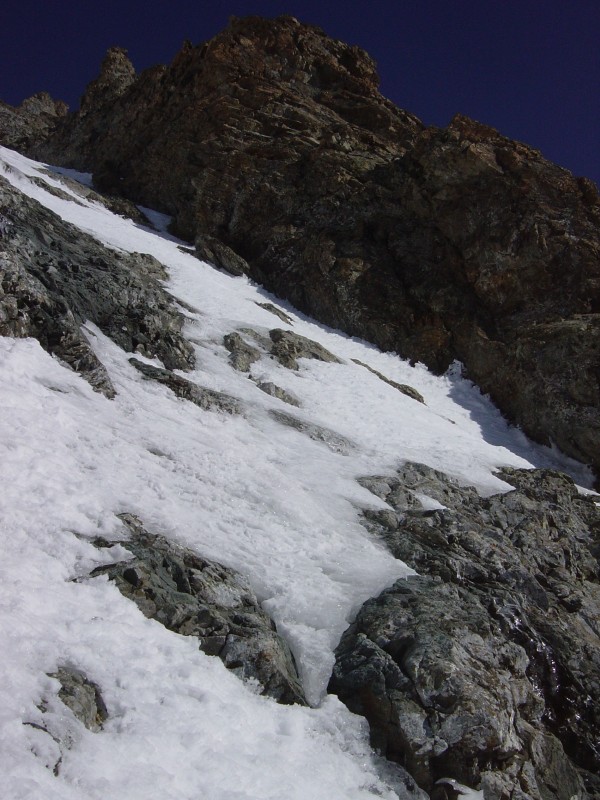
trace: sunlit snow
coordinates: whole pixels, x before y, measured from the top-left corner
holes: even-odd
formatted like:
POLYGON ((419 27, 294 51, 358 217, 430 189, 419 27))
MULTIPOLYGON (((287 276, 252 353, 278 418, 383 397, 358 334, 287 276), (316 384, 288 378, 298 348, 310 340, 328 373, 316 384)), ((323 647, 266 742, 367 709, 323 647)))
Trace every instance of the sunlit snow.
MULTIPOLYGON (((151 253, 169 268, 168 292, 182 301, 186 335, 196 348, 197 368, 187 378, 241 399, 244 416, 232 417, 204 410, 177 398, 165 387, 143 380, 124 352, 89 323, 84 330, 118 391, 115 400, 106 399, 32 340, 0 339, 0 456, 2 551, 0 562, 0 648, 4 673, 0 686, 0 760, 5 798, 81 798, 253 800, 268 798, 347 800, 397 796, 390 779, 382 778, 363 722, 325 692, 337 641, 361 603, 410 571, 373 540, 359 522, 359 508, 384 505, 355 481, 358 476, 393 473, 404 460, 416 460, 447 472, 485 493, 509 490, 492 472, 500 466, 551 466, 569 470, 583 486, 590 481, 584 468, 532 443, 507 423, 484 397, 455 370, 443 377, 310 321, 245 278, 232 278, 180 250, 174 237, 138 226, 79 196, 77 204, 49 193, 29 178, 37 177, 71 195, 72 190, 36 163, 0 147, 1 173, 17 188, 114 249, 151 253), (97 551, 89 539, 123 535, 117 513, 137 513, 145 526, 245 574, 294 652, 312 709, 279 706, 230 674, 218 659, 201 654, 194 639, 178 636, 149 620, 106 579, 86 577, 103 559, 123 557, 123 552, 97 551), (351 442, 346 452, 336 452, 273 419, 269 409, 289 409, 230 366, 222 335, 245 326, 267 335, 270 328, 288 326, 257 303, 276 303, 293 319, 293 331, 320 342, 343 361, 339 364, 303 361, 298 372, 287 370, 266 355, 253 366, 253 377, 278 384, 302 401, 294 415, 330 429, 351 442), (74 743, 56 776, 44 765, 53 759, 46 736, 37 729, 42 699, 57 695, 57 681, 48 677, 61 663, 79 668, 101 687, 110 715, 102 733, 90 733, 72 719, 74 743), (410 384, 425 396, 426 405, 417 403, 354 362, 355 357, 397 382, 410 384)), ((159 214, 145 211, 157 227, 166 222, 159 214)), ((433 499, 421 496, 426 507, 436 507, 433 499)))

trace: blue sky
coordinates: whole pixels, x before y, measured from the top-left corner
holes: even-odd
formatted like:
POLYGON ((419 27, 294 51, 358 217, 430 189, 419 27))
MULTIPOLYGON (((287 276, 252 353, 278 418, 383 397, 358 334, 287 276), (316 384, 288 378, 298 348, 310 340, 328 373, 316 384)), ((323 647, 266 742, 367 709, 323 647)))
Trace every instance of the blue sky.
POLYGON ((378 61, 382 92, 429 124, 446 125, 455 112, 465 113, 541 150, 545 156, 578 174, 600 181, 600 3, 596 0, 494 0, 434 0, 351 2, 304 0, 232 0, 228 3, 181 0, 105 0, 99 3, 85 3, 66 0, 4 0, 0 32, 0 99, 15 104, 36 91, 45 90, 75 106, 87 82, 96 76, 103 53, 114 43, 126 47, 137 69, 170 61, 185 38, 197 44, 213 36, 227 24, 228 16, 293 14, 302 21, 320 25, 331 36, 364 47, 378 61))

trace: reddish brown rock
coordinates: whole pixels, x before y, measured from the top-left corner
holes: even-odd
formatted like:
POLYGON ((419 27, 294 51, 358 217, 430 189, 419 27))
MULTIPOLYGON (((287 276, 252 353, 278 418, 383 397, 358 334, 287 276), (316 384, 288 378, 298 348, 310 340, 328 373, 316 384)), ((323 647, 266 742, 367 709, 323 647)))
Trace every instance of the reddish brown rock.
POLYGON ((68 113, 68 107, 63 101, 55 101, 44 91, 24 100, 17 108, 0 101, 0 143, 5 146, 22 151, 30 151, 33 147, 46 140, 56 128, 59 122, 68 113))
POLYGON ((426 128, 416 117, 395 107, 378 92, 375 64, 362 50, 336 41, 288 16, 269 21, 253 17, 233 20, 225 31, 197 48, 187 42, 170 65, 151 68, 136 78, 123 50, 110 50, 100 76, 85 93, 81 111, 66 118, 43 146, 30 146, 29 153, 92 171, 98 186, 174 215, 173 230, 197 243, 201 253, 221 242, 230 262, 237 258, 254 279, 321 320, 442 372, 456 358, 507 415, 530 435, 600 469, 600 235, 600 203, 594 184, 544 160, 540 153, 468 118, 457 115, 446 129, 426 128))

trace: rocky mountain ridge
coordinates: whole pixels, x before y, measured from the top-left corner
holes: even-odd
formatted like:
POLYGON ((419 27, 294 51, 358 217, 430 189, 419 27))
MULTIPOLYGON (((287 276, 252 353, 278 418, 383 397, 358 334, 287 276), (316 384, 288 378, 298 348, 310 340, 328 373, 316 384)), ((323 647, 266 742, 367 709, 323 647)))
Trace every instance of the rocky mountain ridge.
MULTIPOLYGON (((216 40, 196 48, 187 44, 170 67, 156 68, 136 77, 123 49, 112 49, 74 116, 45 101, 0 117, 4 139, 56 162, 91 170, 111 199, 40 172, 30 183, 69 204, 101 204, 137 215, 128 198, 172 212, 174 229, 196 242, 196 254, 233 273, 247 273, 324 321, 442 370, 457 356, 503 408, 539 439, 556 441, 570 454, 595 465, 598 422, 597 198, 592 187, 484 126, 459 117, 445 130, 429 129, 379 96, 374 65, 367 56, 285 16, 274 21, 237 19, 216 40)), ((505 469, 498 475, 516 490, 483 498, 473 488, 423 464, 405 462, 394 474, 362 475, 357 481, 374 499, 362 508, 362 523, 373 538, 420 574, 400 580, 364 605, 338 645, 329 690, 369 721, 373 746, 394 763, 395 793, 403 800, 455 800, 465 783, 486 800, 592 800, 600 795, 600 720, 595 699, 600 691, 600 525, 597 498, 581 495, 568 477, 548 470, 505 469)), ((279 403, 264 414, 281 431, 313 442, 335 457, 348 458, 358 450, 351 436, 309 418, 302 398, 264 377, 265 361, 299 376, 307 360, 369 376, 420 410, 429 398, 356 358, 348 359, 292 330, 293 318, 274 302, 257 303, 279 326, 239 325, 215 341, 186 338, 184 319, 197 311, 164 290, 165 267, 151 255, 110 250, 17 189, 8 175, 0 180, 0 334, 14 338, 33 337, 115 404, 119 393, 82 323, 91 321, 121 349, 146 385, 167 390, 181 403, 211 414, 244 418, 249 402, 202 384, 194 370, 198 353, 215 350, 230 372, 279 403)), ((196 637, 200 647, 279 702, 305 704, 305 695, 283 632, 277 631, 242 575, 151 533, 130 509, 120 515, 126 539, 91 541, 109 559, 78 580, 109 580, 149 618, 180 634, 196 637)), ((58 780, 75 739, 61 720, 60 699, 84 726, 98 734, 115 713, 102 694, 113 689, 70 663, 46 674, 62 687, 41 702, 35 720, 24 721, 54 752, 47 765, 58 780)), ((156 459, 177 459, 154 447, 156 459)))
MULTIPOLYGON (((570 800, 597 797, 599 719, 594 701, 600 682, 600 578, 599 509, 594 497, 581 496, 567 477, 547 470, 505 470, 501 476, 517 490, 485 498, 431 467, 406 462, 395 475, 365 476, 358 482, 385 506, 363 508, 363 524, 373 537, 420 574, 400 581, 365 604, 340 642, 329 690, 369 721, 373 746, 397 765, 398 796, 405 800, 454 798, 453 781, 476 788, 485 800, 570 800)), ((0 334, 15 338, 32 337, 114 403, 119 395, 106 364, 97 355, 88 331, 90 320, 133 356, 127 360, 149 385, 166 387, 181 403, 195 405, 204 413, 243 417, 250 412, 247 400, 211 388, 194 371, 198 351, 184 335, 184 302, 167 294, 160 281, 167 275, 160 261, 147 254, 114 252, 14 188, 10 170, 0 183, 2 206, 0 334), (148 363, 158 355, 166 368, 148 363)), ((96 567, 84 580, 107 577, 149 617, 178 634, 195 637, 203 651, 219 656, 230 670, 280 702, 304 704, 305 696, 288 645, 259 604, 243 575, 147 531, 138 515, 121 513, 126 539, 92 541, 105 553, 120 548, 127 555, 96 567)), ((300 374, 308 360, 369 375, 405 401, 426 410, 428 398, 409 385, 395 381, 358 358, 347 362, 333 351, 293 330, 293 318, 272 302, 260 302, 261 311, 281 325, 265 332, 248 324, 224 335, 220 349, 230 372, 246 376, 279 404, 266 412, 277 427, 314 442, 344 459, 357 453, 357 444, 348 436, 307 418, 300 399, 274 382, 259 378, 261 365, 269 359, 285 372, 300 374)), ((80 723, 97 734, 110 724, 113 712, 103 696, 107 690, 78 666, 60 663, 50 675, 61 686, 57 697, 45 697, 40 719, 27 723, 44 738, 48 766, 57 777, 70 761, 75 733, 61 721, 60 702, 66 703, 80 723)), ((69 180, 38 172, 30 184, 72 208, 91 203, 105 214, 101 197, 69 180)))
POLYGON ((187 42, 169 66, 157 66, 136 76, 124 50, 115 47, 107 54, 99 77, 88 86, 78 112, 55 118, 55 127, 44 126, 21 148, 36 157, 92 172, 98 187, 172 214, 174 232, 196 242, 199 255, 226 269, 245 273, 322 321, 442 372, 455 358, 507 416, 538 441, 555 444, 570 455, 599 469, 600 347, 600 201, 594 184, 544 160, 536 151, 468 118, 456 116, 446 129, 426 128, 416 117, 395 107, 378 92, 376 67, 368 55, 288 16, 270 20, 253 17, 233 20, 223 33, 196 47, 187 42))

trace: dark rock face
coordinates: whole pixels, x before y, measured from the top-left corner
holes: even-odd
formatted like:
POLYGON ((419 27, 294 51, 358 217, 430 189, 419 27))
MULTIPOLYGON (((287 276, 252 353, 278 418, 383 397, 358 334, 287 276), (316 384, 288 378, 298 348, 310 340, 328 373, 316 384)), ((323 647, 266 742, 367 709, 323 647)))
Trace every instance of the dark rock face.
MULTIPOLYGON (((196 255, 236 275, 249 275, 321 320, 442 371, 457 357, 475 380, 526 433, 600 469, 600 202, 594 185, 547 162, 535 151, 460 115, 445 129, 429 128, 379 95, 374 65, 366 54, 285 16, 276 20, 234 20, 224 33, 200 47, 185 46, 170 66, 153 68, 136 77, 123 49, 112 48, 74 115, 46 95, 37 95, 15 109, 0 104, 0 141, 63 165, 90 170, 119 213, 137 214, 127 197, 174 215, 174 230, 194 243, 196 255)), ((577 493, 568 478, 547 472, 504 471, 516 491, 487 499, 424 466, 407 465, 395 476, 364 479, 363 484, 390 505, 386 510, 365 510, 365 524, 418 573, 368 602, 341 641, 330 689, 370 722, 374 745, 405 766, 435 800, 447 794, 447 778, 483 788, 485 800, 567 800, 600 797, 600 524, 597 505, 577 493), (434 498, 446 508, 432 511, 418 497, 434 498)), ((110 397, 115 390, 80 328, 89 319, 126 350, 163 359, 165 370, 131 359, 138 371, 202 407, 238 413, 239 401, 193 384, 172 371, 193 365, 192 349, 181 335, 181 319, 160 284, 164 270, 151 256, 116 254, 11 188, 0 177, 0 335, 32 336, 110 397)), ((134 560, 102 569, 144 612, 178 633, 197 636, 202 648, 282 702, 304 702, 292 657, 241 577, 147 533, 133 517, 126 517, 134 560)), ((300 358, 340 361, 323 347, 287 330, 273 329, 268 338, 246 330, 260 351, 237 334, 226 337, 233 367, 247 371, 261 352, 294 370, 300 358)), ((276 421, 344 454, 354 446, 342 436, 289 413, 271 411, 276 421)), ((58 674, 63 694, 91 720, 93 686, 58 674)), ((260 389, 288 403, 298 402, 273 383, 258 383, 260 389)), ((290 325, 288 316, 268 302, 262 306, 290 325)), ((419 393, 374 374, 417 400, 419 393)))
MULTIPOLYGON (((145 530, 138 519, 132 515, 126 514, 121 517, 130 531, 130 540, 121 543, 135 556, 132 560, 95 569, 92 575, 106 574, 116 585, 123 595, 134 601, 146 617, 155 619, 171 631, 184 635, 198 637, 201 650, 210 655, 218 655, 228 668, 246 680, 255 680, 260 686, 261 694, 267 695, 284 704, 306 704, 293 657, 285 642, 277 633, 274 623, 260 607, 256 597, 243 577, 222 565, 202 559, 194 553, 145 530)), ((99 546, 107 546, 107 542, 98 542, 99 546)))
POLYGON ((78 117, 83 120, 88 114, 95 114, 99 111, 106 110, 123 95, 135 80, 135 71, 128 57, 125 49, 118 47, 110 47, 101 65, 99 76, 89 84, 81 99, 78 117))
POLYGON ((211 236, 204 236, 196 238, 195 246, 195 253, 199 259, 206 262, 235 276, 240 276, 249 273, 250 269, 248 263, 240 256, 229 247, 219 240, 211 236))
POLYGON ((486 800, 510 798, 556 800, 600 796, 600 710, 597 703, 600 681, 600 511, 591 497, 580 496, 569 477, 549 471, 504 470, 501 476, 517 488, 513 492, 486 498, 427 467, 409 463, 393 478, 375 477, 360 482, 389 504, 389 510, 364 512, 367 526, 385 541, 390 550, 421 574, 400 582, 365 604, 339 645, 330 688, 354 711, 368 717, 374 745, 405 766, 423 788, 430 790, 438 779, 449 777, 483 789, 486 800), (425 510, 418 498, 424 495, 445 506, 445 510, 425 510))
POLYGON ((115 394, 108 375, 81 331, 82 322, 90 320, 125 350, 136 351, 148 356, 159 356, 168 367, 186 369, 193 364, 193 350, 181 334, 182 318, 159 282, 166 277, 163 266, 148 254, 125 254, 111 250, 16 190, 0 177, 0 203, 5 231, 0 238, 0 335, 18 337, 34 336, 47 351, 57 356, 86 378, 92 386, 110 397, 115 394))
POLYGON ((547 162, 538 152, 460 115, 445 129, 429 128, 379 95, 374 63, 362 50, 329 39, 319 30, 285 16, 269 21, 253 17, 233 20, 224 32, 198 48, 187 44, 168 67, 156 67, 135 77, 123 50, 110 50, 99 78, 87 89, 81 111, 65 118, 43 145, 29 147, 29 153, 92 171, 99 187, 174 214, 176 231, 197 243, 199 253, 219 266, 248 274, 318 319, 441 371, 457 358, 465 364, 468 373, 510 418, 538 441, 553 442, 571 456, 600 468, 600 242, 600 200, 593 184, 547 162))
POLYGON ((39 145, 48 138, 68 112, 68 106, 61 101, 55 101, 44 91, 24 100, 18 107, 13 107, 0 101, 0 140, 3 145, 20 151, 29 151, 34 147, 39 145))

